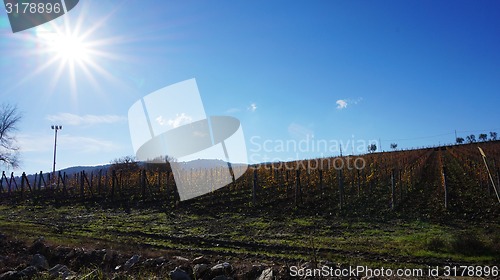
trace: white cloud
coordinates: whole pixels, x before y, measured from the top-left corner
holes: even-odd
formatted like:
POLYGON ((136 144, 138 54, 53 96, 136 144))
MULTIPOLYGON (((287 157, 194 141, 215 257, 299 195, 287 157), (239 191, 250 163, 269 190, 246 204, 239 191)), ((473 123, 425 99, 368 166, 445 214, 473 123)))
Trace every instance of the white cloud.
POLYGON ((364 98, 360 97, 356 99, 351 101, 353 104, 357 104, 361 102, 363 99, 364 98))
POLYGON ((360 98, 354 99, 340 99, 336 101, 337 106, 336 108, 340 110, 347 108, 348 105, 356 105, 362 101, 363 99, 361 96, 360 98))
POLYGON ((254 112, 256 111, 257 107, 256 103, 251 103, 249 107, 248 108, 249 111, 254 112))
POLYGON ((17 137, 17 143, 20 148, 20 152, 42 152, 52 150, 54 145, 54 135, 48 136, 44 136, 24 134, 19 134, 17 137))
POLYGON ((182 125, 191 123, 193 119, 192 117, 184 113, 180 113, 182 114, 176 114, 176 116, 174 119, 170 119, 166 121, 165 120, 162 116, 161 116, 156 119, 159 123, 161 125, 167 124, 169 126, 173 128, 176 128, 181 126, 182 125))
MULTIPOLYGON (((114 142, 109 140, 87 137, 72 136, 66 135, 68 136, 62 138, 60 142, 65 141, 63 146, 60 148, 71 150, 77 150, 82 153, 95 153, 115 151, 122 148, 114 142)), ((59 144, 59 138, 58 141, 59 144)))
POLYGON ((68 113, 58 113, 60 114, 46 116, 46 119, 50 121, 58 124, 67 125, 84 125, 107 124, 111 124, 125 121, 128 119, 124 116, 112 115, 85 115, 81 116, 79 115, 68 113))
MULTIPOLYGON (((59 134, 57 141, 58 150, 63 150, 72 151, 80 153, 99 153, 119 150, 122 148, 116 143, 109 140, 89 137, 73 136, 65 134, 59 134)), ((17 137, 21 153, 30 152, 42 152, 53 151, 54 143, 54 135, 36 135, 22 134, 17 137)))
POLYGON ((162 125, 166 124, 167 120, 162 116, 161 115, 155 119, 157 123, 161 126, 164 126, 162 125))
POLYGON ((346 108, 348 104, 346 100, 343 100, 341 99, 336 101, 337 107, 337 109, 341 110, 342 109, 346 108))
POLYGON ((227 110, 226 109, 226 113, 230 114, 239 112, 242 111, 238 108, 231 108, 227 110))
POLYGON ((314 137, 314 131, 309 127, 313 126, 313 124, 306 126, 293 122, 288 126, 288 132, 291 137, 298 139, 306 139, 309 137, 314 137))
MULTIPOLYGON (((241 107, 233 107, 226 110, 227 115, 228 114, 232 114, 237 113, 242 111, 241 107)), ((246 107, 247 111, 254 112, 256 111, 258 107, 256 103, 254 102, 252 102, 246 107)))

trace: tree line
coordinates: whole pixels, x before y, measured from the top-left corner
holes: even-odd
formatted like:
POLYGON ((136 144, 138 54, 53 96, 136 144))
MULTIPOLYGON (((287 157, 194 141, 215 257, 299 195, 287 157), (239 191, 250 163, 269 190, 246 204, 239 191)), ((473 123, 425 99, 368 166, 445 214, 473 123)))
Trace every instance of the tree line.
POLYGON ((498 140, 498 137, 497 132, 490 132, 489 135, 489 140, 488 138, 488 134, 484 133, 479 134, 477 138, 475 138, 477 137, 473 134, 466 136, 466 138, 461 137, 457 137, 456 139, 456 143, 458 144, 469 143, 475 143, 479 141, 483 142, 490 141, 494 141, 498 140))

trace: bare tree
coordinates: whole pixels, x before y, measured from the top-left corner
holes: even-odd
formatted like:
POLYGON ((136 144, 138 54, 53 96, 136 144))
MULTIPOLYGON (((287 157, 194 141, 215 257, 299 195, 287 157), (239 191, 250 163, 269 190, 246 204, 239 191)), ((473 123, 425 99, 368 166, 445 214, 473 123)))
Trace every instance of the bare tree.
POLYGON ((111 163, 110 170, 121 171, 126 173, 129 172, 135 172, 139 170, 139 165, 134 156, 125 156, 120 158, 114 159, 111 163))
POLYGON ((497 132, 490 132, 490 140, 492 141, 496 141, 497 139, 497 132))
POLYGON ((466 137, 467 138, 467 142, 470 143, 474 143, 476 142, 476 138, 475 135, 472 134, 466 137))
POLYGON ((370 144, 368 147, 368 151, 371 152, 371 153, 376 151, 377 149, 377 148, 376 144, 370 144))
POLYGON ((479 137, 479 140, 483 141, 483 142, 487 140, 487 134, 481 133, 483 134, 479 134, 478 139, 479 137))
POLYGON ((14 134, 18 129, 18 125, 23 115, 18 110, 17 106, 8 104, 2 104, 0 107, 0 161, 9 167, 13 167, 14 168, 19 167, 19 160, 18 156, 19 152, 19 147, 16 145, 17 141, 14 134))

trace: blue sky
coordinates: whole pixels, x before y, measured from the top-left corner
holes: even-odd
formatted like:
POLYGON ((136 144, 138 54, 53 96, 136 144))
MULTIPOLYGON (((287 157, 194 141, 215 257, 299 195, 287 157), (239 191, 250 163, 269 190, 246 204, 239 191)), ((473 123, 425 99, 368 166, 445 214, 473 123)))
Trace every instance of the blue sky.
POLYGON ((247 1, 222 1, 82 0, 74 9, 62 17, 40 27, 12 34, 5 9, 0 11, 0 97, 2 101, 17 105, 24 116, 17 135, 21 159, 21 170, 31 172, 52 170, 53 137, 52 123, 63 125, 58 138, 57 168, 108 163, 115 158, 134 154, 128 128, 127 111, 136 100, 160 88, 192 78, 196 79, 207 115, 227 115, 237 117, 242 123, 249 157, 251 161, 280 160, 337 155, 339 151, 280 148, 281 143, 324 141, 342 143, 348 154, 352 152, 352 142, 356 143, 355 153, 362 152, 369 141, 381 141, 382 149, 389 150, 389 143, 397 143, 400 149, 454 142, 454 129, 459 136, 500 131, 498 104, 500 100, 500 3, 496 1, 247 1), (41 32, 66 29, 82 38, 87 55, 83 63, 65 63, 53 49, 48 49, 41 32))

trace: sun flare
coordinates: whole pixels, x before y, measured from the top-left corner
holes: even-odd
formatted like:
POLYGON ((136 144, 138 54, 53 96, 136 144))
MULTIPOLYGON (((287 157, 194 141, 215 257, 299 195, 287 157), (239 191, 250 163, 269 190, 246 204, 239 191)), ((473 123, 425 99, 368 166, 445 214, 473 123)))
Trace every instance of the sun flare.
POLYGON ((70 61, 82 63, 90 58, 89 50, 83 40, 73 35, 60 34, 54 41, 51 46, 53 50, 59 57, 65 61, 70 61))
POLYGON ((118 59, 119 57, 104 50, 115 42, 114 38, 103 38, 99 36, 97 32, 104 22, 99 22, 89 26, 83 26, 83 17, 77 19, 77 23, 72 23, 67 20, 62 23, 57 25, 53 23, 37 27, 34 34, 34 39, 36 51, 34 53, 44 60, 39 66, 31 75, 37 75, 49 69, 53 71, 52 79, 49 82, 49 87, 54 90, 61 81, 68 80, 71 94, 76 98, 79 91, 80 85, 86 84, 90 85, 98 91, 101 89, 97 79, 107 79, 112 82, 114 78, 112 74, 102 67, 104 61, 111 59, 118 59), (67 75, 67 79, 60 79, 67 75))
POLYGON ((41 28, 37 31, 37 35, 42 41, 43 47, 47 53, 55 56, 62 63, 75 63, 82 64, 90 62, 92 49, 91 49, 82 36, 78 36, 78 34, 74 34, 67 32, 58 31, 52 32, 41 28))
POLYGON ((13 84, 12 89, 40 75, 48 75, 44 84, 48 89, 49 94, 58 94, 62 87, 68 87, 61 92, 72 95, 76 103, 79 94, 84 92, 88 93, 89 89, 96 94, 106 94, 102 87, 103 83, 122 86, 123 82, 117 76, 110 62, 115 61, 121 62, 127 58, 117 50, 121 44, 131 39, 126 36, 120 35, 110 35, 107 24, 110 14, 99 20, 92 19, 86 6, 82 6, 82 10, 78 16, 73 19, 66 16, 36 27, 30 31, 26 31, 20 39, 26 43, 27 51, 23 51, 22 55, 32 59, 36 57, 36 67, 13 84))

